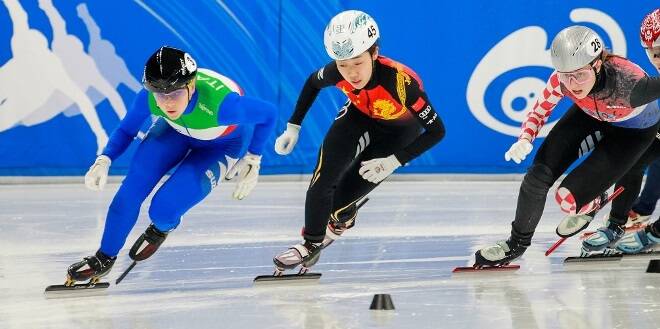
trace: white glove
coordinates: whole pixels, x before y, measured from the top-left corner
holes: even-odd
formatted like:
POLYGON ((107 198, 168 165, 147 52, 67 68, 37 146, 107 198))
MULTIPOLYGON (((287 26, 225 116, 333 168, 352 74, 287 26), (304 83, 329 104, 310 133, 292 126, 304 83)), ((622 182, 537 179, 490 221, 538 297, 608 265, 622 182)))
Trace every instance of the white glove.
POLYGON ((285 155, 290 154, 297 142, 299 137, 300 126, 295 124, 287 123, 287 129, 276 139, 275 146, 275 151, 280 155, 285 155))
POLYGON ((256 185, 258 181, 259 172, 260 166, 261 156, 252 154, 248 152, 245 156, 236 163, 226 174, 226 179, 233 179, 238 173, 239 177, 235 191, 233 193, 233 197, 239 200, 241 200, 248 195, 256 185))
POLYGON ((111 164, 111 160, 108 156, 104 155, 99 155, 93 164, 88 171, 85 176, 85 185, 88 189, 92 190, 97 191, 103 190, 105 186, 107 181, 109 168, 111 164))
POLYGON ((377 158, 367 161, 362 162, 359 171, 359 173, 362 177, 364 179, 375 184, 380 182, 386 178, 402 165, 394 155, 391 155, 386 158, 377 158))
POLYGON ((513 160, 517 164, 521 163, 532 150, 533 146, 529 140, 523 138, 514 143, 510 148, 505 154, 505 160, 508 161, 513 160))

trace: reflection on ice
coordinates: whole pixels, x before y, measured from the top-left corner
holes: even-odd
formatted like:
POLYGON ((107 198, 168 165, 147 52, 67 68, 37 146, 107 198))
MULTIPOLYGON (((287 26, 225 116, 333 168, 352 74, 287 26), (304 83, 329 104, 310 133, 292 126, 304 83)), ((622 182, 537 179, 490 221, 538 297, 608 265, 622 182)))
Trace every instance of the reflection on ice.
MULTIPOLYGON (((578 239, 569 240, 548 258, 542 254, 554 240, 554 226, 562 217, 550 202, 534 243, 519 263, 522 269, 507 274, 451 276, 453 267, 471 265, 473 252, 479 247, 507 236, 519 183, 513 182, 390 182, 373 193, 370 202, 361 211, 357 225, 323 253, 313 271, 324 274, 317 284, 285 284, 253 285, 254 276, 273 273, 271 258, 276 252, 297 241, 302 220, 305 183, 263 182, 249 199, 238 202, 228 198, 232 186, 224 186, 192 211, 153 258, 138 264, 119 286, 113 282, 131 262, 123 250, 108 279, 112 284, 103 295, 68 298, 46 299, 42 291, 46 285, 63 283, 66 266, 97 249, 102 230, 104 214, 113 190, 97 196, 76 185, 34 185, 0 186, 0 199, 5 200, 0 214, 0 328, 75 327, 116 328, 376 328, 656 328, 660 320, 660 275, 644 273, 648 259, 627 258, 609 265, 591 264, 578 270, 564 266, 562 258, 579 254, 578 239), (390 293, 397 308, 392 311, 369 311, 373 294, 390 293)), ((129 241, 133 241, 149 223, 143 213, 129 241)))

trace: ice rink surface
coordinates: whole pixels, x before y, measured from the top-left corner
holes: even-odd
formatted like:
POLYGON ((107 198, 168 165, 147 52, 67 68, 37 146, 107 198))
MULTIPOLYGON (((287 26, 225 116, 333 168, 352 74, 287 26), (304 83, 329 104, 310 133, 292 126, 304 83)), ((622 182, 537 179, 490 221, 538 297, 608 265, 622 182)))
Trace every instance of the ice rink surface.
POLYGON ((62 284, 67 266, 98 249, 106 209, 118 185, 111 185, 102 193, 89 192, 79 185, 0 185, 0 328, 243 328, 303 328, 308 329, 351 328, 660 328, 660 274, 645 273, 649 258, 624 259, 618 262, 573 266, 563 266, 562 258, 579 254, 579 240, 574 237, 548 258, 542 254, 555 239, 554 230, 562 215, 550 197, 532 246, 518 263, 522 269, 510 273, 450 274, 454 267, 472 264, 474 250, 507 237, 514 213, 519 182, 440 181, 424 182, 391 181, 379 187, 359 214, 357 225, 325 251, 313 271, 324 274, 316 284, 279 283, 254 286, 253 277, 272 273, 272 255, 300 240, 306 182, 261 182, 250 197, 238 202, 230 198, 233 184, 224 184, 186 216, 155 256, 139 264, 118 286, 113 282, 130 263, 126 251, 148 224, 146 202, 139 220, 109 277, 111 287, 98 295, 70 294, 68 298, 45 298, 43 291, 48 284, 62 284), (369 311, 372 295, 379 293, 391 294, 396 311, 369 311))

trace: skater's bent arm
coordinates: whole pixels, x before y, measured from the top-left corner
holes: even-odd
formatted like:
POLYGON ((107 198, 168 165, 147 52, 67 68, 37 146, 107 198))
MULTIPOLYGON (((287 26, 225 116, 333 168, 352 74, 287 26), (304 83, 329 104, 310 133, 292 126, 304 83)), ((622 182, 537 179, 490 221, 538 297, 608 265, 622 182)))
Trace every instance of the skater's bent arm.
POLYGON ((535 139, 543 125, 544 125, 555 107, 564 95, 561 90, 559 79, 557 72, 553 72, 548 81, 545 87, 538 96, 536 101, 531 111, 527 115, 527 119, 523 122, 519 139, 526 139, 531 142, 535 139))
POLYGON ((422 90, 417 81, 413 79, 408 87, 406 99, 408 100, 406 106, 411 113, 422 126, 425 131, 420 135, 410 144, 405 147, 401 150, 395 152, 394 155, 401 164, 407 163, 432 147, 442 140, 445 134, 445 128, 440 117, 431 104, 426 93, 422 90))
POLYGON ((273 132, 278 114, 278 110, 276 106, 271 103, 253 97, 245 96, 240 96, 235 93, 230 93, 226 98, 221 105, 218 118, 218 123, 223 125, 236 124, 243 124, 254 125, 254 132, 248 148, 249 153, 260 155, 268 138, 273 132))
POLYGON ((297 101, 294 112, 288 121, 290 123, 300 126, 307 112, 313 103, 321 89, 335 84, 342 80, 341 76, 334 61, 333 61, 317 71, 313 72, 306 81, 302 89, 297 101))
POLYGON ((655 100, 660 98, 660 77, 648 77, 648 76, 639 80, 633 89, 631 93, 630 103, 632 107, 637 107, 654 101, 655 100))
POLYGON ((123 153, 134 139, 145 120, 150 116, 150 112, 148 108, 148 91, 142 89, 137 95, 131 107, 127 112, 126 116, 121 120, 118 127, 112 133, 107 144, 102 153, 107 156, 113 161, 123 153))

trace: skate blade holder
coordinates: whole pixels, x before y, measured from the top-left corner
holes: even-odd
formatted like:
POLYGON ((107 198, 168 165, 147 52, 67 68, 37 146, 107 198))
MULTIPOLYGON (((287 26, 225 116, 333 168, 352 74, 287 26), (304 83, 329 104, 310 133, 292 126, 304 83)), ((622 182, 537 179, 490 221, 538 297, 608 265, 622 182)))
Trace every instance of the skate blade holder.
POLYGON ((649 251, 645 251, 635 254, 623 254, 622 257, 622 261, 625 262, 629 261, 632 262, 648 262, 650 258, 651 259, 655 259, 660 258, 660 250, 647 250, 649 251))
POLYGON ((578 256, 568 257, 563 260, 563 267, 565 271, 577 270, 584 271, 602 271, 605 269, 611 269, 620 267, 620 262, 622 259, 622 254, 616 254, 608 255, 600 254, 595 254, 587 256, 578 256))
POLYGON ((632 266, 636 266, 638 264, 647 264, 650 260, 660 258, 660 250, 649 250, 634 254, 623 254, 621 260, 621 265, 628 264, 632 266))
POLYGON ((461 274, 466 274, 489 273, 496 272, 507 273, 511 273, 516 271, 520 269, 520 265, 514 264, 507 264, 509 265, 497 266, 484 266, 479 268, 473 266, 461 267, 457 267, 452 270, 452 275, 461 274))
POLYGON ((77 297, 90 296, 94 296, 105 295, 110 284, 109 282, 100 282, 95 284, 83 283, 70 286, 62 285, 55 285, 47 286, 44 292, 46 299, 57 298, 77 297))
POLYGON ((255 277, 253 281, 254 284, 272 283, 281 282, 287 282, 287 284, 296 283, 317 283, 323 274, 319 273, 312 273, 308 272, 304 274, 291 274, 277 275, 263 275, 255 277))

